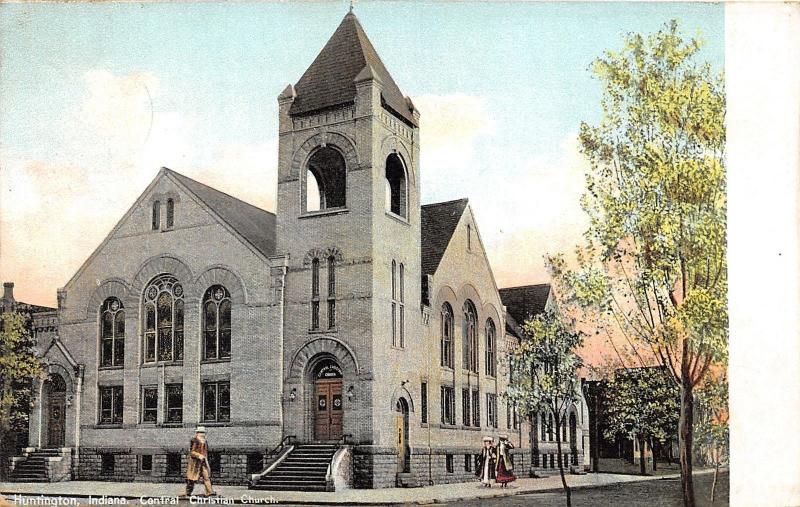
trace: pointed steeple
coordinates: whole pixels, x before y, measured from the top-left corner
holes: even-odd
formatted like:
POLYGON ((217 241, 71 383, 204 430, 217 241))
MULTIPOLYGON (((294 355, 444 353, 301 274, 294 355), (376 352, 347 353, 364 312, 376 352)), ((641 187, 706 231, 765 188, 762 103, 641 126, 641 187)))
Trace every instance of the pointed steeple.
POLYGON ((289 110, 289 115, 299 115, 331 107, 352 103, 356 95, 355 82, 367 79, 375 79, 381 83, 382 99, 386 107, 416 127, 417 123, 407 100, 388 72, 355 15, 350 10, 319 54, 302 76, 295 86, 296 96, 289 110))

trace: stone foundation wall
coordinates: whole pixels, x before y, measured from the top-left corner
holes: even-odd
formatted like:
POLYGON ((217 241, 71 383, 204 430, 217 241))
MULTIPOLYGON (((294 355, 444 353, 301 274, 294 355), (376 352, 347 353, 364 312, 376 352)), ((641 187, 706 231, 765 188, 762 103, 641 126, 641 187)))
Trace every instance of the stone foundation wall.
MULTIPOLYGON (((164 449, 95 448, 81 448, 78 464, 75 468, 75 480, 99 480, 137 482, 163 482, 184 483, 188 460, 186 449, 178 450, 164 449), (180 467, 170 469, 170 454, 178 455, 180 462, 180 467), (104 460, 111 460, 113 455, 113 468, 104 467, 104 460), (150 462, 150 468, 146 468, 148 458, 150 462)), ((246 485, 248 477, 248 455, 253 454, 259 455, 264 463, 264 449, 226 449, 222 448, 212 451, 209 458, 214 465, 211 475, 212 484, 229 485, 246 485), (217 469, 215 462, 218 457, 219 469, 217 469)))

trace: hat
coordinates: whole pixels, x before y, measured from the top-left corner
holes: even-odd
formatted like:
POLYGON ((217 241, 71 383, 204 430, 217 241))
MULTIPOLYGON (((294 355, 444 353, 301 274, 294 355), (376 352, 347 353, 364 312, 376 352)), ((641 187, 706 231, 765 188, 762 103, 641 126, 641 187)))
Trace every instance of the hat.
POLYGON ((200 426, 196 427, 195 433, 206 433, 206 428, 203 426, 200 426))
POLYGON ((491 442, 493 441, 493 437, 489 436, 484 436, 483 439, 484 442, 491 442))
POLYGON ((500 440, 506 440, 508 439, 508 435, 506 434, 500 434, 499 437, 500 440))

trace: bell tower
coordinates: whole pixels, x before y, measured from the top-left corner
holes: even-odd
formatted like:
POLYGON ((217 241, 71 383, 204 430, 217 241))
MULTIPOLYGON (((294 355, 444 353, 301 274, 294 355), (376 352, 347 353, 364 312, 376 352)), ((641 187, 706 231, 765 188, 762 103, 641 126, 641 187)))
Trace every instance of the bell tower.
POLYGON ((419 114, 410 99, 404 96, 382 62, 355 15, 350 11, 297 83, 286 87, 279 97, 279 160, 277 202, 277 253, 290 257, 285 291, 284 356, 285 399, 293 400, 284 404, 284 432, 308 441, 315 439, 315 404, 312 371, 319 358, 331 359, 342 371, 343 433, 352 435, 353 441, 367 445, 389 445, 394 436, 392 431, 391 394, 407 376, 402 365, 415 360, 414 343, 421 342, 420 305, 420 231, 419 114))

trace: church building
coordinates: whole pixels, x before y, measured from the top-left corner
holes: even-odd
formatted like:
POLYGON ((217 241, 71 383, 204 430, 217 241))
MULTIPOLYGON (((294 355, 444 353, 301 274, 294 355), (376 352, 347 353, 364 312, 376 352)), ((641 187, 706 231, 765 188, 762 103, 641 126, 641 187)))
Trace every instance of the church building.
MULTIPOLYGON (((518 475, 554 467, 555 442, 544 413, 529 426, 503 398, 509 373, 505 352, 520 336, 520 323, 552 303, 548 285, 498 289, 486 254, 475 215, 467 199, 421 205, 420 198, 420 114, 389 74, 355 15, 350 11, 300 79, 279 94, 279 148, 276 213, 263 210, 165 167, 58 294, 58 332, 40 347, 49 371, 31 415, 28 455, 59 456, 73 479, 129 481, 181 481, 188 443, 197 425, 206 427, 214 482, 280 489, 384 488, 470 480, 483 435, 509 434, 518 475), (64 407, 65 418, 53 419, 53 406, 64 407)), ((584 403, 572 408, 563 452, 576 471, 588 463, 588 415, 584 403)))

